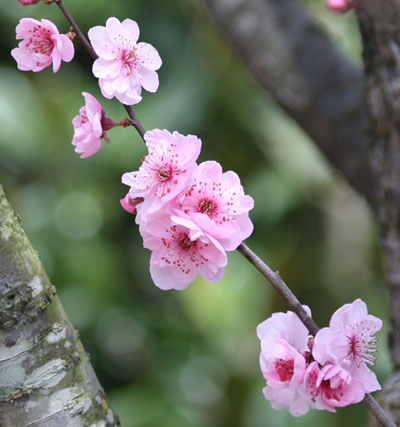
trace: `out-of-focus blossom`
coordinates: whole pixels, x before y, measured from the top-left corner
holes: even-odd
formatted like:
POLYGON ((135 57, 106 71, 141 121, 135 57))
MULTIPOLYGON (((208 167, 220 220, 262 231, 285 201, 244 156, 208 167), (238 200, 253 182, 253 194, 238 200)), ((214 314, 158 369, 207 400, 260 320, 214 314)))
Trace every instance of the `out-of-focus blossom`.
POLYGON ((35 4, 39 2, 41 0, 17 0, 21 3, 19 4, 26 5, 35 4))
POLYGON ((159 83, 157 71, 163 63, 156 49, 149 44, 141 42, 137 43, 139 35, 139 28, 136 22, 130 19, 125 19, 122 23, 116 17, 111 17, 106 22, 106 26, 97 26, 90 29, 88 35, 92 45, 99 58, 93 63, 93 74, 99 78, 99 84, 103 95, 107 98, 115 97, 124 104, 132 105, 142 101, 141 93, 142 87, 148 91, 155 92, 158 88, 159 83))
POLYGON ((57 72, 60 66, 62 61, 68 62, 71 61, 74 55, 74 49, 73 44, 69 38, 64 34, 60 34, 56 26, 51 22, 45 19, 40 21, 30 18, 22 18, 16 28, 16 39, 22 39, 17 48, 12 49, 11 54, 17 62, 18 69, 25 71, 31 71, 38 72, 53 64, 53 72, 57 72))

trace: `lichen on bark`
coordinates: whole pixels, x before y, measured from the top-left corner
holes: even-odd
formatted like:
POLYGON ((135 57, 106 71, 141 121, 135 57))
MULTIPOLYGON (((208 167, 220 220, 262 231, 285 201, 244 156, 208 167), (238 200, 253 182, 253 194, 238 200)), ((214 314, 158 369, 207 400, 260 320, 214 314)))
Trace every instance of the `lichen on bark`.
POLYGON ((8 203, 3 190, 0 185, 0 423, 2 427, 30 426, 51 427, 59 426, 70 427, 81 426, 100 427, 121 425, 106 400, 105 394, 98 381, 77 333, 68 319, 56 294, 55 288, 50 282, 41 264, 37 253, 33 249, 21 226, 19 218, 8 203))

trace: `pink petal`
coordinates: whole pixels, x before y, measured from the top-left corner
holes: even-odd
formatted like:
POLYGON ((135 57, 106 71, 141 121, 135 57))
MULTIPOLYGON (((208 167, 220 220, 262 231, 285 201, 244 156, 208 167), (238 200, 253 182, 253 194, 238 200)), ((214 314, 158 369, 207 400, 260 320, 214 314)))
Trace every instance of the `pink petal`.
POLYGON ((104 26, 97 26, 92 28, 88 32, 88 36, 93 48, 98 56, 104 59, 109 60, 114 60, 116 57, 116 48, 113 43, 110 39, 104 26))
POLYGON ((162 66, 162 61, 157 51, 152 45, 147 43, 141 42, 136 45, 135 50, 138 57, 140 61, 141 66, 150 70, 157 70, 162 66))
POLYGON ((124 20, 121 24, 123 28, 125 37, 129 39, 129 40, 132 45, 136 44, 137 41, 139 37, 139 29, 138 25, 135 21, 128 18, 124 20))
POLYGON ((144 89, 150 92, 156 92, 158 88, 159 84, 159 80, 158 75, 155 71, 145 69, 141 69, 138 73, 140 83, 144 89))

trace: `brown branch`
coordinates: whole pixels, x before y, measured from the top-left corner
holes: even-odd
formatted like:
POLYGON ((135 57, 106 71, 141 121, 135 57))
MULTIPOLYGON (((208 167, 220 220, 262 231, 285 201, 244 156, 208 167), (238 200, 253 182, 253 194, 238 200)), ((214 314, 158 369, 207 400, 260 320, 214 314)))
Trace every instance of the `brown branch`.
POLYGON ((366 165, 364 129, 366 122, 366 113, 364 103, 364 79, 361 69, 353 65, 336 49, 326 35, 311 18, 299 0, 204 0, 211 14, 218 26, 232 43, 260 85, 271 93, 280 106, 309 134, 325 154, 332 165, 341 171, 352 186, 370 201, 370 176, 366 165))
MULTIPOLYGON (((65 6, 61 0, 55 0, 55 2, 73 28, 78 39, 89 54, 94 60, 98 57, 91 45, 65 6)), ((140 121, 134 112, 132 107, 128 105, 121 103, 127 112, 131 120, 133 125, 143 140, 145 131, 140 121)))
MULTIPOLYGON (((319 328, 312 318, 307 313, 297 298, 280 276, 279 272, 275 272, 260 258, 249 248, 243 243, 236 249, 256 267, 256 268, 272 285, 284 299, 287 304, 300 319, 312 335, 314 335, 318 332, 319 328)), ((363 402, 383 427, 396 427, 396 425, 388 416, 383 409, 371 395, 366 394, 363 402)))

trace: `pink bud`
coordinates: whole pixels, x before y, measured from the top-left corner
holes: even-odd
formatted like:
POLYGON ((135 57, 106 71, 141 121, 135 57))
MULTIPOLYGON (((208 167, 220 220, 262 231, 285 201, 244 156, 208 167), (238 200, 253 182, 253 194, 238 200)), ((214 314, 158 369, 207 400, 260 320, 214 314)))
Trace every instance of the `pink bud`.
POLYGON ((351 5, 345 0, 327 0, 326 2, 326 6, 330 9, 336 12, 344 12, 351 8, 351 5))
POLYGON ((35 4, 39 2, 41 0, 17 0, 21 3, 19 4, 26 5, 35 4))

